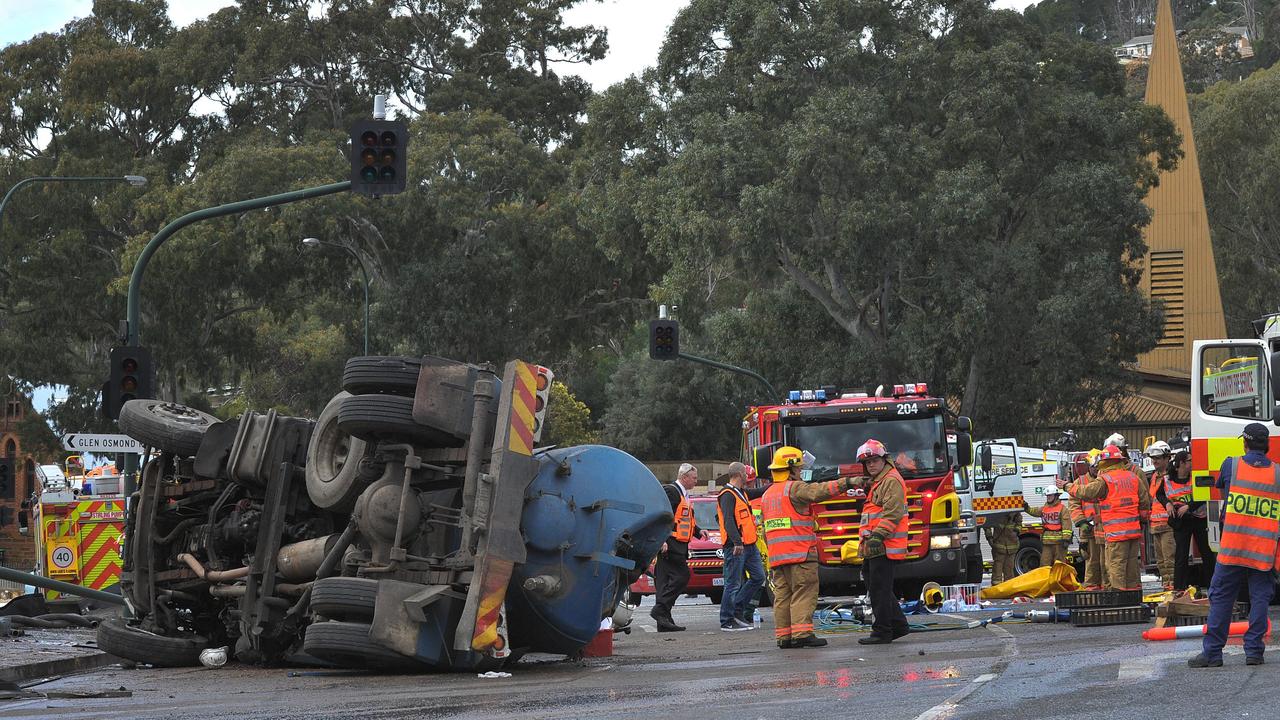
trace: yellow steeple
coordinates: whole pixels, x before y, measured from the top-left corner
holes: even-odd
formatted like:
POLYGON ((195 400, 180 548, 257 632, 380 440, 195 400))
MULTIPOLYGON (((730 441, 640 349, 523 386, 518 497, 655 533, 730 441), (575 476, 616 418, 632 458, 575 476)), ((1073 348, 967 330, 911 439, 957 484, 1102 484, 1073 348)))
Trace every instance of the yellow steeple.
POLYGON ((1145 98, 1145 103, 1162 107, 1181 136, 1184 156, 1175 170, 1160 174, 1159 183, 1144 200, 1154 215, 1143 236, 1148 247, 1144 285, 1150 296, 1164 301, 1166 317, 1163 335, 1157 347, 1139 358, 1140 370, 1159 376, 1189 378, 1193 340, 1226 337, 1226 329, 1195 144, 1169 0, 1159 0, 1145 98))

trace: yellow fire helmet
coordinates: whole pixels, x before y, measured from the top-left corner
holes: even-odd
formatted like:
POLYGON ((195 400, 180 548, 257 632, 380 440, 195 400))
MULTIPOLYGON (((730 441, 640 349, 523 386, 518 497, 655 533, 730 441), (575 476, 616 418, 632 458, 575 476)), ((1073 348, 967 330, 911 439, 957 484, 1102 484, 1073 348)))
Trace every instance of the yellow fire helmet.
POLYGON ((804 463, 803 452, 799 449, 792 446, 784 446, 776 449, 771 463, 767 468, 771 470, 787 470, 793 467, 803 467, 804 463))

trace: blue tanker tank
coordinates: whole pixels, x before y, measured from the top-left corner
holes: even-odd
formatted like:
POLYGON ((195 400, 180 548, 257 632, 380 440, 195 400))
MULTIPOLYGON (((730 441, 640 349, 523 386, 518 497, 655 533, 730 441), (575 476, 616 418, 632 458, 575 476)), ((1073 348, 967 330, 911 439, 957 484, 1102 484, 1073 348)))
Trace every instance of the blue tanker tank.
POLYGON ((541 468, 527 490, 521 523, 528 555, 525 563, 515 568, 507 596, 508 625, 513 647, 541 652, 573 654, 595 637, 602 619, 611 615, 632 580, 642 572, 672 531, 671 505, 654 474, 634 457, 613 447, 590 445, 551 450, 537 456, 541 468))

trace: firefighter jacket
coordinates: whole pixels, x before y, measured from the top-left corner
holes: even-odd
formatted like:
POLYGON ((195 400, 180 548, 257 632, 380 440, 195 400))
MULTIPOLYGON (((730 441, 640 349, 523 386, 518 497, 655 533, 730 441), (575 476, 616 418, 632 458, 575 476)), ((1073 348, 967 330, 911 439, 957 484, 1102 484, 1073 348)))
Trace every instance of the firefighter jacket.
POLYGON ((1021 512, 1013 512, 992 521, 984 527, 984 532, 993 551, 997 553, 1016 553, 1019 547, 1022 522, 1021 512))
POLYGON ((1098 477, 1085 483, 1078 482, 1072 496, 1087 501, 1097 501, 1103 539, 1109 543, 1142 538, 1141 521, 1149 517, 1151 510, 1151 498, 1148 485, 1138 474, 1133 472, 1128 463, 1109 463, 1100 468, 1098 477))
POLYGON ((1026 510, 1030 515, 1041 518, 1042 536, 1042 542, 1049 543, 1060 543, 1065 544, 1071 542, 1073 525, 1068 506, 1060 501, 1053 505, 1046 504, 1038 508, 1030 508, 1026 510))
POLYGON ((773 483, 766 491, 761 500, 761 511, 770 568, 818 560, 818 545, 813 508, 813 504, 833 497, 848 489, 850 481, 844 479, 812 484, 791 480, 773 483))
POLYGON ((1172 530, 1168 523, 1169 514, 1166 506, 1158 500, 1166 480, 1166 473, 1158 472, 1152 472, 1149 488, 1149 494, 1152 499, 1152 504, 1150 518, 1150 529, 1152 533, 1159 533, 1168 532, 1172 530))
POLYGON ((909 521, 907 516, 905 483, 897 468, 887 465, 871 482, 870 490, 862 508, 859 534, 860 542, 864 542, 872 534, 879 535, 884 541, 887 557, 892 560, 904 560, 907 554, 909 521))
POLYGON ((1280 465, 1273 463, 1263 467, 1256 467, 1233 457, 1234 465, 1229 494, 1224 504, 1225 514, 1217 560, 1221 564, 1239 566, 1261 571, 1270 571, 1277 563, 1277 537, 1280 533, 1280 465))

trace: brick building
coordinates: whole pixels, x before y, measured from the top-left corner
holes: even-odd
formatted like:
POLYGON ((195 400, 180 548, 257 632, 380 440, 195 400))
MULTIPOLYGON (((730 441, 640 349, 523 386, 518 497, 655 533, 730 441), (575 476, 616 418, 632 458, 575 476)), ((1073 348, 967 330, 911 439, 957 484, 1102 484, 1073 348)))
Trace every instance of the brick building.
POLYGON ((12 474, 9 478, 0 477, 0 563, 21 570, 29 570, 35 566, 35 539, 33 535, 20 533, 19 527, 30 522, 30 511, 22 507, 23 501, 30 498, 35 488, 37 459, 24 452, 20 424, 34 412, 29 398, 22 394, 14 392, 3 398, 3 414, 0 418, 0 457, 6 461, 0 467, 12 467, 12 474))

